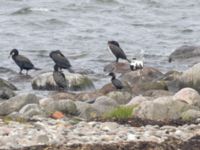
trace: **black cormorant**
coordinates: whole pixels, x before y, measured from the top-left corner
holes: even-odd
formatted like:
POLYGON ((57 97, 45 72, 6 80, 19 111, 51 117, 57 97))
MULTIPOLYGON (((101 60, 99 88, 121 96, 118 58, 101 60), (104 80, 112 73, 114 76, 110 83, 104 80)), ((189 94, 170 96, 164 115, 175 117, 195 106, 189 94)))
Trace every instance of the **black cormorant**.
POLYGON ((115 74, 112 72, 108 74, 110 75, 109 76, 113 77, 111 79, 111 81, 112 83, 116 89, 122 89, 124 87, 121 81, 117 79, 116 78, 115 74))
POLYGON ((108 41, 108 47, 110 51, 114 54, 116 58, 116 62, 118 62, 119 58, 127 60, 129 63, 130 61, 127 57, 123 50, 121 48, 118 42, 116 41, 108 41))
POLYGON ((68 89, 68 82, 65 77, 64 73, 61 71, 60 72, 57 65, 54 65, 53 78, 57 86, 61 89, 68 89))
POLYGON ((68 59, 62 54, 60 50, 58 50, 50 52, 49 56, 51 57, 57 66, 61 69, 64 68, 62 69, 67 69, 70 70, 68 71, 72 73, 75 72, 71 69, 71 65, 68 59))
POLYGON ((30 60, 24 56, 23 55, 19 55, 19 53, 17 49, 13 49, 12 51, 11 49, 10 56, 12 56, 12 58, 19 67, 20 68, 20 72, 18 73, 22 74, 22 71, 25 70, 26 70, 26 75, 28 75, 28 71, 32 69, 39 70, 41 69, 34 67, 34 66, 30 60))

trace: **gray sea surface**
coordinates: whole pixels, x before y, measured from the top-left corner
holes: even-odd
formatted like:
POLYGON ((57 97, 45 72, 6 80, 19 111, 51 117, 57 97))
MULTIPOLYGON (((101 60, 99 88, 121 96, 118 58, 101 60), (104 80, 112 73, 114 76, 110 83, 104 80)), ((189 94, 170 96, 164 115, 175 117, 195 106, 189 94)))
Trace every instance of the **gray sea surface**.
MULTIPOLYGON (((0 67, 5 67, 17 72, 20 70, 8 56, 11 49, 16 48, 20 50, 20 53, 26 56, 38 67, 42 68, 44 72, 53 70, 53 62, 49 57, 49 51, 60 49, 70 61, 73 67, 77 69, 85 69, 92 73, 90 75, 94 81, 97 88, 110 81, 110 79, 104 75, 103 67, 116 59, 107 51, 107 40, 117 40, 129 58, 137 57, 144 60, 145 65, 152 66, 158 68, 163 72, 174 69, 182 71, 188 67, 187 64, 169 64, 167 60, 170 53, 176 48, 185 44, 192 45, 200 45, 200 1, 196 0, 167 0, 163 1, 159 0, 36 0, 0 0, 0 61, 1 59, 0 67)), ((32 91, 30 82, 16 82, 19 87, 20 91, 32 91)), ((7 79, 11 78, 9 74, 1 72, 1 77, 7 79)), ((36 75, 35 71, 30 71, 31 76, 36 75)))

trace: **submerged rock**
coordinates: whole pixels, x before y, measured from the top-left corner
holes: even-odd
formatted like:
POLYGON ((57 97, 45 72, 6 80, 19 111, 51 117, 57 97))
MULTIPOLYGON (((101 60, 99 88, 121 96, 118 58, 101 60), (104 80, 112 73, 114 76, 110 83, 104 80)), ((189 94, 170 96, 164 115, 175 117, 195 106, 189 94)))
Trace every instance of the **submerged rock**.
MULTIPOLYGON (((69 84, 69 89, 75 91, 79 91, 83 90, 94 89, 94 85, 92 81, 86 76, 79 74, 77 74, 65 73, 66 80, 68 80, 69 84)), ((52 73, 53 72, 49 72, 47 73, 41 74, 35 77, 32 81, 32 88, 38 90, 53 90, 58 89, 58 88, 53 78, 52 73)))
POLYGON ((15 111, 19 111, 22 107, 28 104, 38 104, 39 102, 38 98, 35 95, 31 94, 26 94, 24 95, 20 95, 13 97, 6 101, 4 101, 0 103, 0 115, 7 115, 15 111))

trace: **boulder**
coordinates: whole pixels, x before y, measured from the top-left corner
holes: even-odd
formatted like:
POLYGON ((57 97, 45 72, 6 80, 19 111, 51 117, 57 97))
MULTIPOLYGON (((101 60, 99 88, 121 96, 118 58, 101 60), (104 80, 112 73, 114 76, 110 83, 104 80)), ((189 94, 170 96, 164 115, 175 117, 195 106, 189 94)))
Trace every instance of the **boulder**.
POLYGON ((114 100, 106 96, 101 96, 96 99, 96 100, 93 104, 89 104, 84 102, 78 101, 75 102, 78 110, 80 114, 78 115, 81 117, 88 120, 101 116, 112 109, 118 106, 117 102, 114 100))
POLYGON ((178 119, 180 118, 182 113, 185 111, 186 111, 193 107, 191 106, 186 103, 182 101, 175 100, 174 101, 172 96, 169 96, 165 97, 161 97, 156 99, 152 101, 145 101, 139 104, 133 115, 140 118, 144 119, 148 119, 158 121, 166 121, 178 119))
POLYGON ((192 109, 190 109, 186 111, 181 114, 181 118, 185 121, 193 120, 199 118, 200 118, 200 111, 192 109))
POLYGON ((108 73, 112 72, 119 73, 123 73, 131 71, 130 70, 130 64, 129 63, 119 62, 118 63, 114 62, 112 63, 111 63, 105 66, 104 68, 104 72, 108 73))
POLYGON ((4 88, 0 89, 0 99, 4 99, 2 100, 8 99, 15 96, 15 94, 11 89, 7 88, 4 88))
POLYGON ((11 83, 5 80, 0 78, 0 89, 5 88, 6 88, 13 90, 17 90, 17 88, 11 83))
MULTIPOLYGON (((70 73, 65 73, 66 80, 68 80, 69 84, 69 89, 75 91, 79 91, 83 90, 94 89, 94 85, 93 83, 87 76, 75 73, 74 74, 70 73)), ((38 90, 53 90, 58 89, 58 88, 53 78, 52 72, 48 72, 48 73, 41 74, 35 77, 32 81, 32 88, 38 90)))
POLYGON ((196 57, 200 57, 200 47, 198 46, 194 46, 184 45, 176 49, 175 50, 175 51, 170 54, 169 59, 171 61, 178 60, 182 60, 196 57))
POLYGON ((187 70, 183 72, 184 73, 180 76, 179 81, 180 81, 180 85, 179 89, 186 87, 190 87, 198 91, 199 93, 200 91, 200 75, 199 77, 200 71, 200 63, 199 63, 197 64, 196 64, 187 70))
POLYGON ((180 83, 179 78, 182 74, 182 72, 175 71, 171 70, 173 71, 167 71, 169 72, 165 73, 161 79, 161 80, 165 81, 166 85, 167 85, 167 89, 172 92, 174 93, 178 91, 180 88, 180 83))
POLYGON ((76 115, 77 113, 77 108, 75 103, 73 102, 75 101, 69 100, 61 100, 57 101, 46 99, 47 100, 43 100, 42 104, 41 102, 40 105, 44 110, 47 114, 51 114, 57 111, 63 112, 63 113, 72 115, 76 115))
POLYGON ((43 112, 38 104, 28 104, 26 105, 20 109, 19 114, 22 114, 20 115, 26 118, 30 118, 36 115, 44 115, 44 112, 43 112))
POLYGON ((105 96, 107 96, 112 99, 114 100, 119 104, 126 104, 131 100, 132 96, 129 92, 123 91, 114 91, 109 93, 105 96))
POLYGON ((28 104, 38 104, 39 102, 38 98, 33 94, 23 94, 25 95, 20 95, 13 97, 6 101, 0 102, 0 115, 7 115, 15 111, 19 111, 22 107, 28 104))
POLYGON ((53 99, 56 100, 67 99, 76 100, 76 94, 75 93, 67 92, 56 92, 58 91, 54 92, 49 96, 53 99))
POLYGON ((182 100, 189 104, 189 105, 198 106, 200 109, 200 97, 199 93, 195 90, 191 88, 184 88, 182 89, 175 94, 174 97, 175 100, 182 100))
POLYGON ((172 96, 173 94, 174 93, 164 90, 147 90, 147 91, 143 93, 143 96, 153 97, 156 98, 166 96, 172 96))
POLYGON ((79 117, 83 118, 87 120, 89 120, 96 117, 100 115, 100 112, 98 110, 93 107, 91 106, 93 105, 83 102, 79 101, 75 101, 75 105, 76 104, 79 115, 79 117))
POLYGON ((135 84, 149 82, 147 81, 151 82, 162 77, 163 75, 159 70, 151 67, 144 67, 142 70, 132 71, 125 73, 122 77, 122 81, 129 83, 130 85, 134 85, 135 84))
POLYGON ((149 101, 153 99, 154 98, 149 97, 145 97, 140 95, 140 96, 133 97, 129 102, 130 103, 125 104, 128 106, 139 105, 141 103, 145 101, 149 101))

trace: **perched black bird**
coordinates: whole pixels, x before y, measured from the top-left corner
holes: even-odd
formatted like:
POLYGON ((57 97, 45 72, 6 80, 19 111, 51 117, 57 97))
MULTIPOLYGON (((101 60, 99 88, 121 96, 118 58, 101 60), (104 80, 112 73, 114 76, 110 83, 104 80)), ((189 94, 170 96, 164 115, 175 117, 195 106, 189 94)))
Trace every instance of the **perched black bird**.
POLYGON ((58 50, 50 52, 49 56, 51 57, 57 66, 61 69, 64 68, 62 69, 67 69, 70 70, 68 71, 72 73, 75 72, 71 69, 71 65, 68 59, 62 54, 60 50, 58 50))
POLYGON ((113 77, 111 79, 112 83, 115 87, 117 89, 122 89, 124 87, 121 81, 117 79, 116 78, 115 74, 113 72, 109 73, 109 76, 113 77))
POLYGON ((10 56, 12 56, 12 58, 19 67, 20 68, 20 72, 18 73, 22 74, 22 71, 25 70, 26 70, 26 75, 28 75, 28 71, 32 69, 39 70, 41 69, 34 67, 34 66, 30 60, 24 56, 23 55, 19 55, 19 53, 17 49, 13 49, 12 51, 11 49, 10 56))
POLYGON ((59 88, 64 89, 68 89, 68 82, 65 77, 64 73, 58 70, 58 66, 56 65, 54 65, 53 77, 55 82, 59 88))
POLYGON ((108 41, 108 47, 110 51, 114 54, 116 58, 116 62, 118 62, 119 58, 127 60, 129 62, 130 62, 129 58, 128 60, 126 54, 124 52, 121 48, 118 42, 116 41, 108 41))

